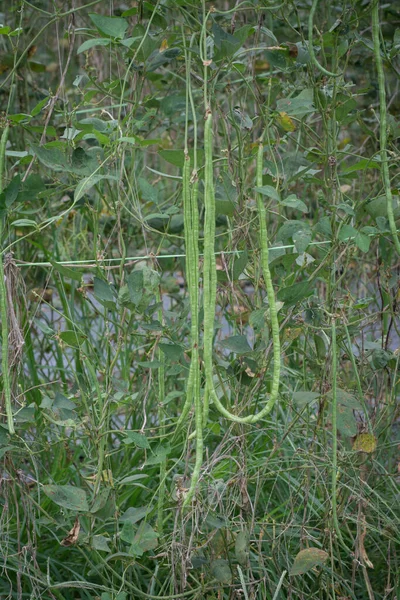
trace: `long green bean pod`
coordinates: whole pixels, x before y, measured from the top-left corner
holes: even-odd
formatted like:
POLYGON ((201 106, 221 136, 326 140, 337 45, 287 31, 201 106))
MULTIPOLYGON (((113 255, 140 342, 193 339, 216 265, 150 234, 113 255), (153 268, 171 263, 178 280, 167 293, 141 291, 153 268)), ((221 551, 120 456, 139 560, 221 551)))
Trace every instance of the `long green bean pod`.
POLYGON ((332 77, 338 77, 341 73, 334 73, 329 71, 322 66, 318 61, 315 54, 313 41, 314 16, 318 4, 318 0, 313 0, 313 2, 309 13, 308 24, 308 49, 311 61, 314 66, 322 73, 327 76, 332 77))
MULTIPOLYGON (((7 296, 4 271, 3 258, 3 251, 0 249, 0 310, 2 338, 2 367, 3 387, 8 429, 10 434, 15 434, 11 398, 11 387, 9 369, 9 353, 8 338, 9 336, 7 310, 7 296)), ((3 180, 5 168, 5 153, 9 130, 9 124, 4 129, 0 142, 0 194, 3 189, 3 180)), ((1 216, 0 219, 0 243, 2 239, 3 227, 1 216)))
POLYGON ((331 342, 332 362, 332 462, 331 485, 331 501, 333 525, 338 538, 342 545, 346 547, 340 530, 337 513, 337 478, 338 474, 337 463, 337 454, 338 450, 337 435, 337 412, 338 408, 337 404, 337 347, 336 324, 335 317, 332 318, 332 338, 331 342))
POLYGON ((382 174, 387 204, 387 210, 389 225, 390 229, 397 253, 400 255, 400 242, 397 233, 393 208, 393 194, 392 196, 387 150, 387 107, 386 100, 385 79, 380 47, 379 3, 379 0, 374 0, 372 8, 372 31, 374 54, 377 72, 379 93, 380 117, 380 150, 382 174))
MULTIPOLYGON (((215 312, 215 304, 214 281, 216 286, 214 232, 211 228, 212 237, 209 237, 206 251, 206 238, 210 232, 205 228, 205 257, 212 253, 214 260, 204 264, 205 271, 213 264, 213 272, 208 277, 213 282, 210 286, 208 311, 206 316, 206 296, 204 302, 204 363, 207 389, 216 407, 223 416, 237 423, 256 423, 270 413, 278 397, 280 380, 280 345, 278 313, 269 265, 268 236, 266 222, 266 212, 262 195, 257 192, 257 204, 260 232, 261 266, 269 304, 273 345, 273 355, 274 359, 273 376, 270 396, 264 408, 256 414, 240 417, 226 409, 216 394, 213 380, 212 357, 212 340, 215 312), (206 326, 208 335, 206 338, 206 326), (206 339, 208 343, 206 347, 206 339)), ((256 181, 258 187, 262 187, 263 153, 263 145, 260 141, 257 157, 256 181)), ((213 193, 207 194, 206 186, 205 202, 208 209, 213 216, 215 229, 215 199, 213 193), (213 204, 214 209, 210 205, 213 204)), ((204 286, 206 286, 207 277, 205 272, 204 278, 204 286)))

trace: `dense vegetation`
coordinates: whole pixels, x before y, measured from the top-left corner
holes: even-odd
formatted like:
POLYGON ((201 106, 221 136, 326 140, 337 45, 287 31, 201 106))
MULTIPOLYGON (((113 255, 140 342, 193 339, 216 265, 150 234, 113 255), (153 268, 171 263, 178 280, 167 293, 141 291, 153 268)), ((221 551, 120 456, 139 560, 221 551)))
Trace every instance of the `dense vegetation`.
POLYGON ((399 301, 399 122, 400 26, 398 4, 366 0, 162 0, 67 2, 11 0, 0 3, 0 301, 2 365, 0 441, 0 598, 124 600, 146 598, 394 600, 399 597, 399 500, 398 485, 399 301))

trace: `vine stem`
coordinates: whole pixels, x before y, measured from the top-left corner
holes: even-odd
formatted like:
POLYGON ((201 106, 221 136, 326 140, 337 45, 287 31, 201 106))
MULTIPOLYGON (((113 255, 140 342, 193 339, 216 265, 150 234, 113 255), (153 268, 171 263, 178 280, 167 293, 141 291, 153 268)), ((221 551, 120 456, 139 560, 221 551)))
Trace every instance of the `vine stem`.
POLYGON ((380 0, 374 0, 372 7, 372 33, 374 53, 377 72, 379 93, 380 113, 380 152, 382 168, 382 173, 387 203, 387 209, 389 225, 391 233, 397 253, 400 255, 400 242, 397 234, 393 208, 393 198, 391 188, 387 149, 387 109, 386 100, 385 79, 380 47, 379 1, 380 0))
MULTIPOLYGON (((3 260, 3 251, 0 251, 0 310, 2 338, 2 366, 3 386, 8 429, 10 434, 15 434, 11 398, 11 389, 9 367, 9 351, 8 340, 9 336, 7 310, 7 296, 3 260)), ((4 186, 3 182, 5 169, 5 154, 9 131, 9 125, 6 125, 0 140, 0 194, 3 190, 4 186)), ((3 231, 3 220, 0 216, 0 242, 1 242, 3 231)))

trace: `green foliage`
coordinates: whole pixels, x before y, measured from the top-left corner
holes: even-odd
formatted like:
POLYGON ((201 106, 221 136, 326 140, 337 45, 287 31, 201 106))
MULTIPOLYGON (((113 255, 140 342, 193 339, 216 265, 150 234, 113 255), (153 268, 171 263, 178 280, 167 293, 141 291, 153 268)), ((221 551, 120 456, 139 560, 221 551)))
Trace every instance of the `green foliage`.
POLYGON ((66 4, 22 1, 3 3, 0 30, 0 307, 1 329, 0 510, 1 598, 38 598, 122 600, 133 598, 244 599, 316 598, 387 599, 399 589, 397 468, 399 371, 398 174, 400 38, 395 3, 313 0, 198 2, 185 0, 66 4))

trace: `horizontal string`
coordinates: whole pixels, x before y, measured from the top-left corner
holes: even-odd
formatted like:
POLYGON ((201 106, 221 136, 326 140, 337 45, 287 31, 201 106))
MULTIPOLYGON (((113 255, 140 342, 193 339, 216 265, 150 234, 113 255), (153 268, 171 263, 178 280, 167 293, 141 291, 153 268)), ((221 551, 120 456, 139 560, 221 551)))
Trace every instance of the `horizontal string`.
MULTIPOLYGON (((46 262, 27 262, 16 260, 15 262, 15 266, 22 267, 54 267, 55 262, 57 265, 80 268, 94 268, 98 267, 100 263, 117 263, 123 261, 122 257, 117 258, 103 258, 97 261, 93 259, 73 261, 74 260, 58 261, 54 261, 54 263, 46 262)), ((159 255, 151 254, 140 256, 125 257, 124 262, 147 260, 158 260, 172 258, 185 258, 187 254, 183 253, 178 254, 171 254, 159 255)), ((291 249, 295 248, 295 244, 290 244, 288 245, 274 246, 269 248, 269 251, 291 249)), ((242 253, 248 250, 231 250, 229 251, 220 251, 215 253, 215 255, 236 254, 242 253)), ((318 241, 312 242, 307 246, 319 246, 333 243, 329 240, 324 241, 318 241)), ((366 235, 370 237, 376 237, 379 235, 384 235, 385 231, 380 234, 371 233, 366 235)), ((345 240, 340 240, 344 242, 354 239, 354 236, 350 236, 345 240)), ((205 256, 201 252, 198 256, 205 256)), ((400 233, 399 229, 396 233, 400 233)))
MULTIPOLYGON (((55 263, 45 262, 33 262, 15 261, 15 266, 22 267, 28 267, 32 266, 43 267, 54 267, 54 263, 58 265, 81 268, 93 268, 98 267, 101 263, 106 262, 110 263, 123 261, 121 257, 117 258, 102 258, 102 260, 90 262, 90 259, 86 260, 70 261, 53 261, 55 263)), ((170 254, 160 255, 152 254, 140 256, 126 257, 123 262, 133 261, 150 260, 157 260, 171 258, 182 258, 186 257, 186 253, 180 254, 170 254)), ((248 250, 232 250, 230 251, 224 251, 216 252, 215 255, 236 254, 245 252, 248 250)), ((270 246, 269 251, 295 248, 294 244, 286 245, 271 247, 270 246)), ((332 241, 323 241, 319 242, 313 242, 308 245, 312 246, 330 244, 332 241)), ((198 256, 205 256, 201 252, 198 256)))

